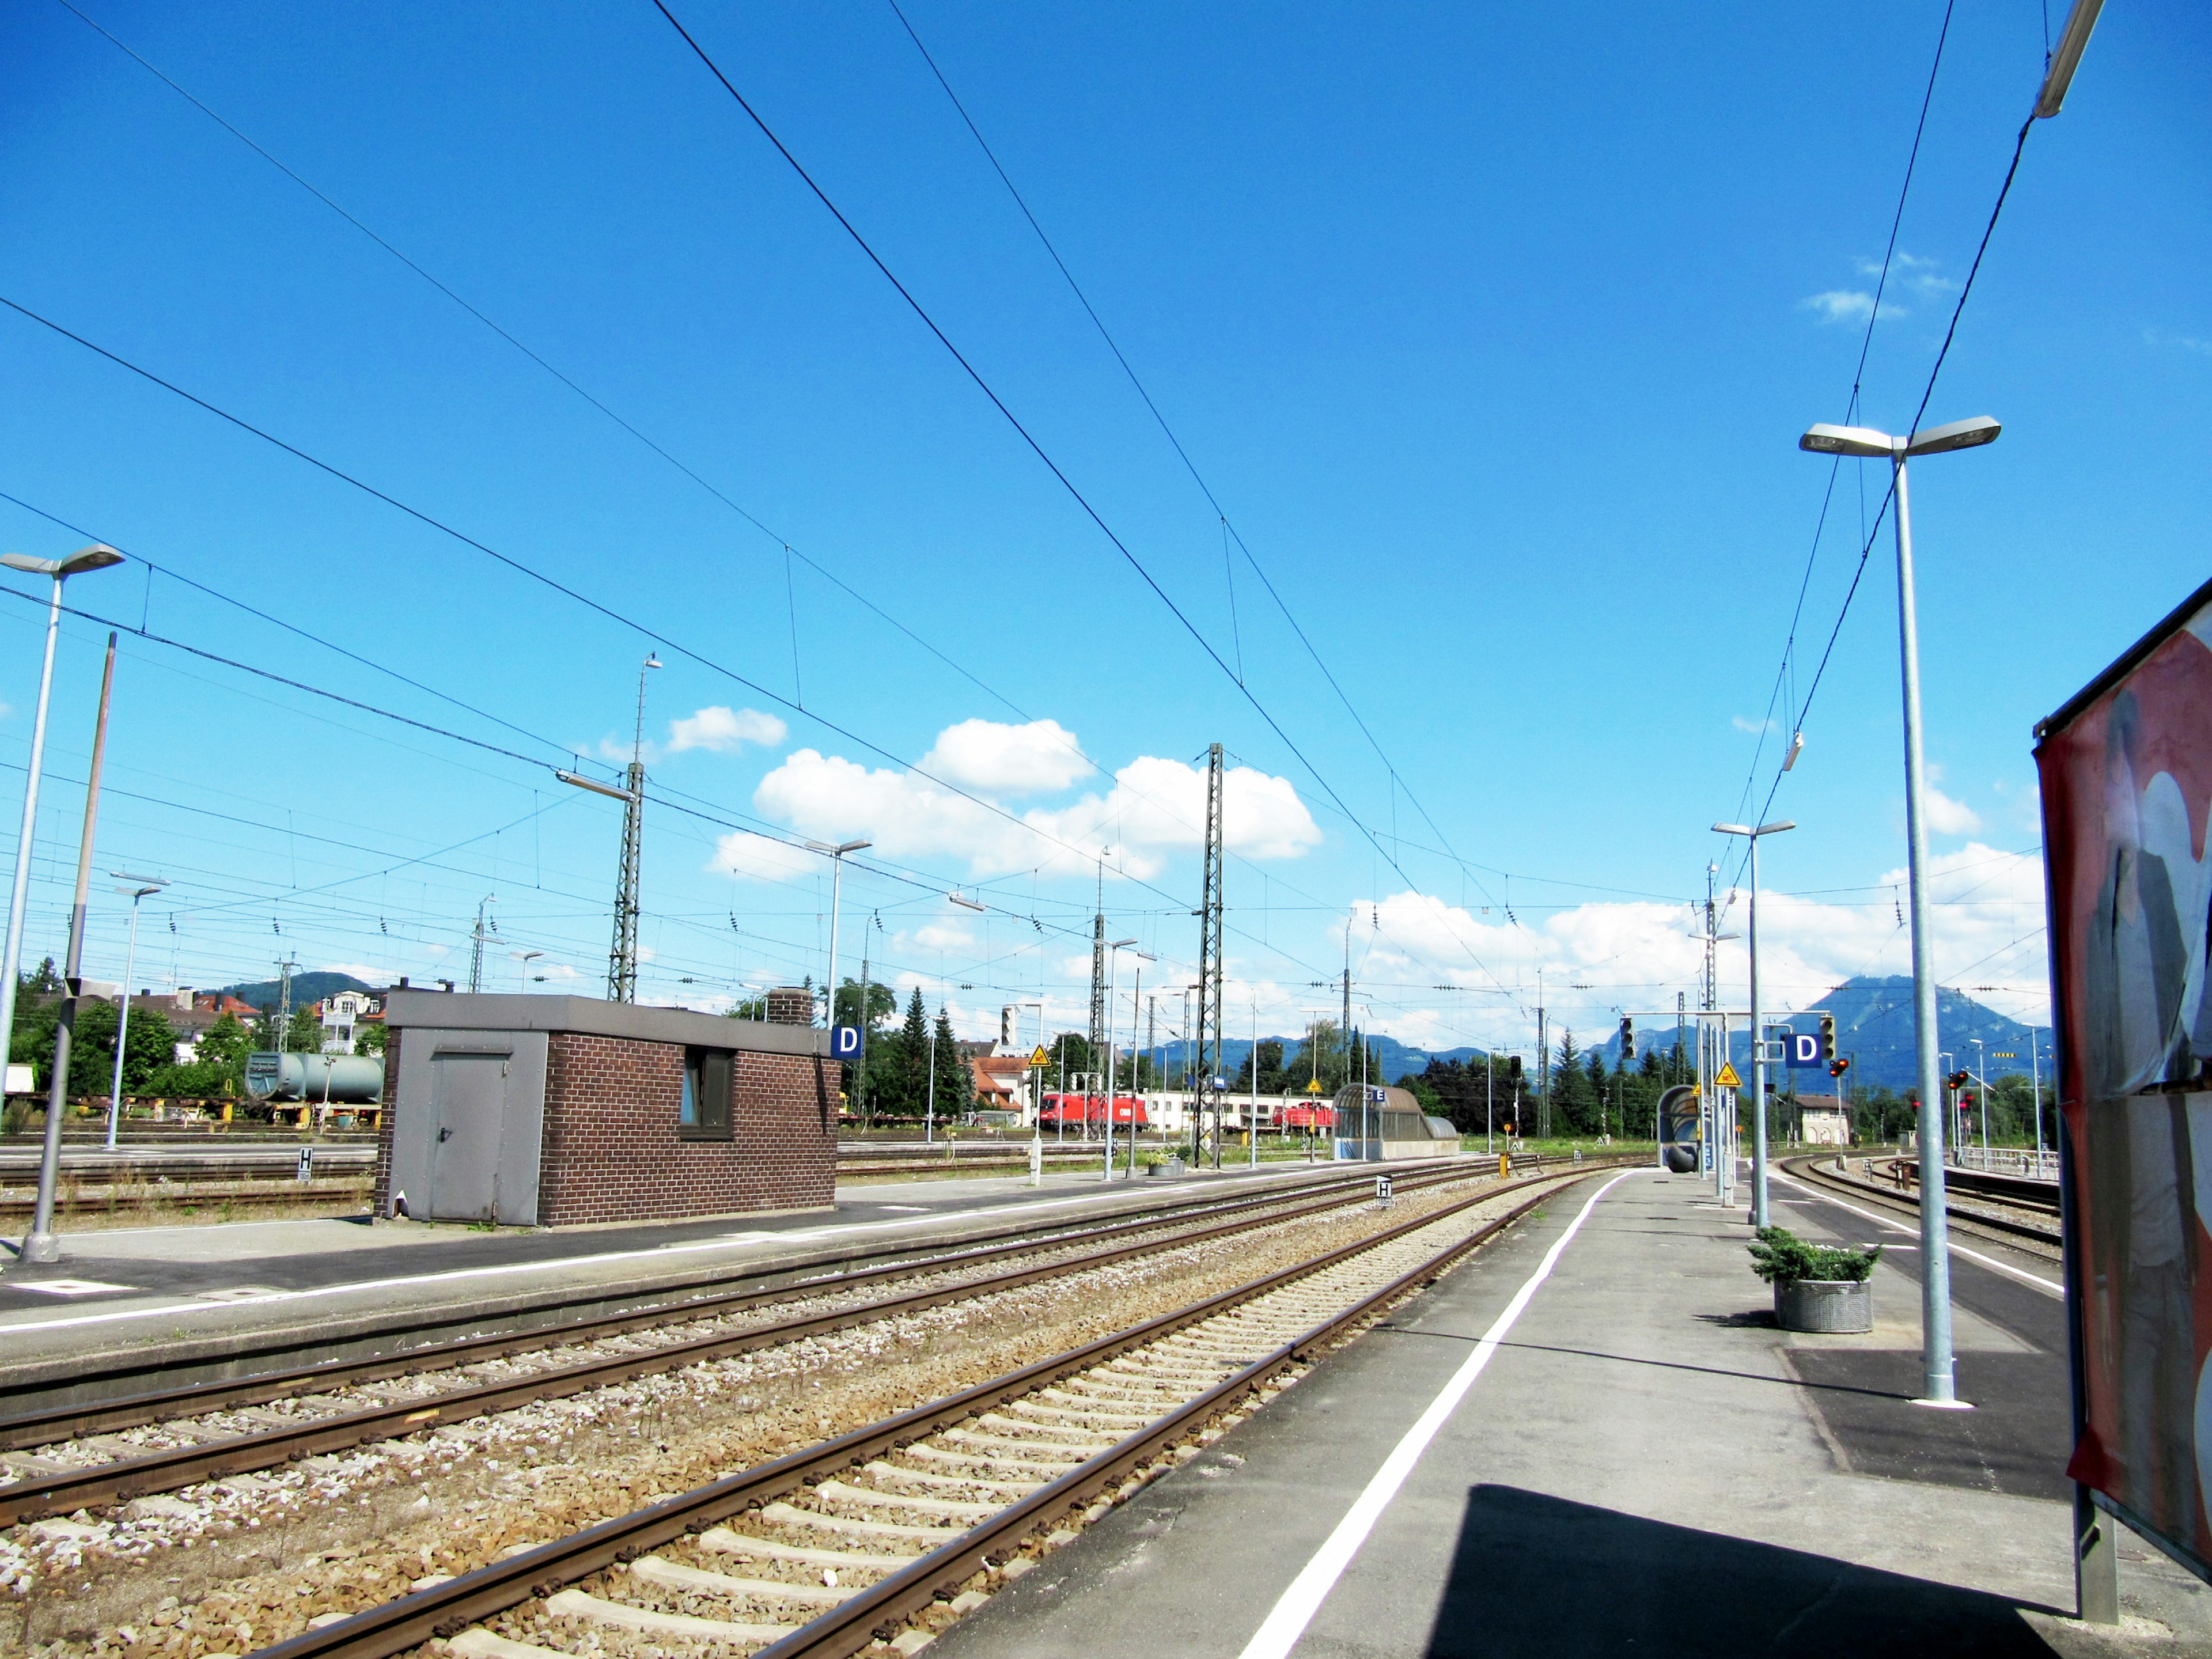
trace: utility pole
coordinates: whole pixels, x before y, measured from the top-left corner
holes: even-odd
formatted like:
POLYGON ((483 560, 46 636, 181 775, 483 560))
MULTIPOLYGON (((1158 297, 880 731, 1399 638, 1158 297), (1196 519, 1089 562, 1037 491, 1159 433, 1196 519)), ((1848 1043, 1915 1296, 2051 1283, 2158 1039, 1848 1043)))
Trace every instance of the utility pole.
MULTIPOLYGON (((116 652, 116 634, 112 630, 108 638, 93 749, 88 769, 85 807, 65 963, 64 994, 58 1013, 39 1185, 32 1227, 21 1243, 20 1262, 48 1265, 60 1260, 58 1243, 52 1232, 52 1217, 58 1173, 62 1124, 66 1110, 70 1054, 77 1005, 84 984, 80 975, 100 781, 116 652)), ((55 605, 58 612, 61 582, 57 578, 55 605)))
POLYGON ((281 1054, 289 1051, 289 1032, 291 1012, 291 981, 293 969, 296 967, 296 959, 289 957, 276 963, 280 976, 280 1004, 276 1024, 277 1052, 281 1054))
MULTIPOLYGON (((1201 923, 1197 999, 1197 1036, 1201 1087, 1210 1089, 1213 1077, 1219 1073, 1222 1036, 1223 962, 1224 749, 1215 742, 1208 747, 1207 797, 1202 901, 1199 915, 1201 923)), ((1201 1152, 1201 1112, 1194 1115, 1193 1161, 1194 1165, 1201 1152)), ((1217 1094, 1213 1140, 1216 1167, 1219 1164, 1220 1109, 1217 1094)))
POLYGON ((1099 859, 1097 881, 1098 899, 1094 921, 1089 1023, 1086 1034, 1094 1062, 1105 1039, 1106 1018, 1106 967, 1107 948, 1103 901, 1103 853, 1099 859))
MULTIPOLYGON (((855 1091, 866 1098, 867 1048, 870 1024, 869 1006, 870 956, 872 939, 864 930, 863 963, 860 985, 859 1018, 860 1035, 860 1060, 854 1079, 855 1091)), ((872 1121, 864 1103, 862 1109, 864 1128, 872 1127, 872 1121)))
POLYGON ((648 672, 662 665, 656 654, 648 653, 641 668, 632 759, 625 774, 626 791, 623 844, 608 977, 608 1000, 628 1004, 635 1000, 641 835, 642 794, 645 775, 642 762, 642 732, 646 684, 648 672))
POLYGON ((495 901, 495 896, 488 896, 480 902, 475 927, 471 935, 472 948, 469 984, 470 992, 473 994, 482 990, 483 952, 487 939, 496 939, 495 921, 487 932, 487 906, 495 901))
POLYGON ((1548 1138, 1550 1131, 1549 1093, 1549 1057, 1547 1009, 1545 1006, 1541 969, 1539 972, 1540 989, 1537 1056, 1538 1068, 1537 1084, 1538 1133, 1540 1139, 1548 1138))

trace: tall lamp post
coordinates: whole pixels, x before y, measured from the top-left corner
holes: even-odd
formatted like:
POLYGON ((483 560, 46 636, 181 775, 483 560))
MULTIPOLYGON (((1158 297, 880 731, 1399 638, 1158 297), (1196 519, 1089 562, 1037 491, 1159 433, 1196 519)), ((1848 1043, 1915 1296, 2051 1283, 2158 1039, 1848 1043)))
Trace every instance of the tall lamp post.
POLYGON ((1936 988, 1926 895, 1927 833, 1916 603, 1906 464, 1912 458, 1984 446, 1996 440, 2002 428, 1996 419, 1983 416, 1898 437, 1868 428, 1814 424, 1800 440, 1800 448, 1811 453, 1889 459, 1893 470, 1895 544, 1898 576, 1911 923, 1914 985, 1920 1172, 1924 1395, 1920 1404, 1957 1408, 1949 1283, 1936 988))
POLYGON ((117 1145, 130 1008, 130 987, 135 974, 135 954, 141 899, 157 893, 170 884, 164 878, 132 876, 124 871, 112 871, 110 874, 132 884, 113 889, 131 899, 125 971, 119 1003, 111 1091, 111 1104, 105 1145, 112 1151, 117 1145))
POLYGON ((1746 837, 1749 842, 1750 904, 1747 927, 1749 958, 1749 1015, 1752 1040, 1753 1111, 1753 1195, 1752 1220, 1755 1229, 1769 1225, 1768 1180, 1768 1129, 1765 1103, 1767 1061, 1759 985, 1758 944, 1759 838, 1795 829, 1795 823, 1785 819, 1757 827, 1719 823, 1712 826, 1717 832, 1746 837))
MULTIPOLYGON (((1113 1109, 1114 1105, 1114 982, 1119 954, 1121 950, 1133 946, 1138 942, 1134 938, 1106 943, 1107 972, 1104 1021, 1105 1051, 1103 1055, 1105 1108, 1103 1180, 1112 1181, 1114 1174, 1113 1109)), ((1155 959, 1133 950, 1131 954, 1146 961, 1155 959)), ((1134 1123, 1131 1127, 1133 1139, 1134 1123)))
POLYGON ((93 746, 88 772, 84 811, 67 943, 63 996, 58 1008, 39 1183, 32 1224, 20 1245, 20 1263, 50 1264, 60 1260, 59 1244, 52 1231, 63 1121, 66 1114, 70 1051, 78 1003, 88 986, 82 977, 82 958, 88 905, 88 891, 116 649, 116 633, 109 631, 93 746))
MULTIPOLYGON (((805 844, 810 849, 830 857, 833 862, 833 894, 829 960, 825 1025, 835 1026, 836 972, 839 937, 839 914, 843 859, 850 854, 872 846, 869 840, 854 840, 838 845, 810 840, 805 844)), ((859 1012, 863 1026, 868 1022, 865 1006, 859 1012)))
POLYGON ((11 1045, 35 818, 64 586, 67 577, 123 562, 124 556, 106 544, 94 544, 58 562, 18 554, 0 555, 0 566, 50 577, 52 582, 41 676, 27 768, 27 782, 3 954, 0 954, 0 1049, 11 1045))

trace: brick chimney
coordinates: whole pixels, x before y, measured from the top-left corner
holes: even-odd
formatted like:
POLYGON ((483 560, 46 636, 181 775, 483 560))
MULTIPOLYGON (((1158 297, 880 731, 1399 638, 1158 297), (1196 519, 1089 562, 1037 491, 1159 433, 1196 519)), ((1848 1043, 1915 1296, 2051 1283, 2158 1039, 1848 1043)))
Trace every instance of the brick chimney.
POLYGON ((804 1026, 811 1026, 814 999, 811 992, 801 988, 775 988, 767 993, 767 1019, 769 1023, 804 1026))

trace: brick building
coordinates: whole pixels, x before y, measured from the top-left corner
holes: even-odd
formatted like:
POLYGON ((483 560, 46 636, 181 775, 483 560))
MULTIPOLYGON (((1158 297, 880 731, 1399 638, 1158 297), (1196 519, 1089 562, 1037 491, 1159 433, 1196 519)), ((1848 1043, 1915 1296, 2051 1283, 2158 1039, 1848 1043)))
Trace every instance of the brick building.
POLYGON ((577 997, 459 994, 401 988, 386 995, 387 1054, 375 1193, 376 1213, 553 1226, 829 1207, 836 1175, 838 1067, 827 1056, 828 1033, 806 1024, 812 1006, 804 993, 770 998, 771 1021, 747 1021, 577 997))

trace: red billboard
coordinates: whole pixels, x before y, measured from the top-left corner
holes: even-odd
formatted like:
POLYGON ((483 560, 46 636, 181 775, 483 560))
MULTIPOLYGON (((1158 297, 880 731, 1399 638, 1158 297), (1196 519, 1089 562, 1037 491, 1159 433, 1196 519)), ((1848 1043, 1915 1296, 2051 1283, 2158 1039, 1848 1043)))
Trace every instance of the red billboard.
POLYGON ((2038 730, 2066 1198, 2067 1295, 2072 1327, 2076 1435, 2068 1474, 2205 1576, 2212 1577, 2206 1491, 2212 1477, 2212 980, 2207 970, 2212 928, 2212 585, 2209 584, 2038 730))

